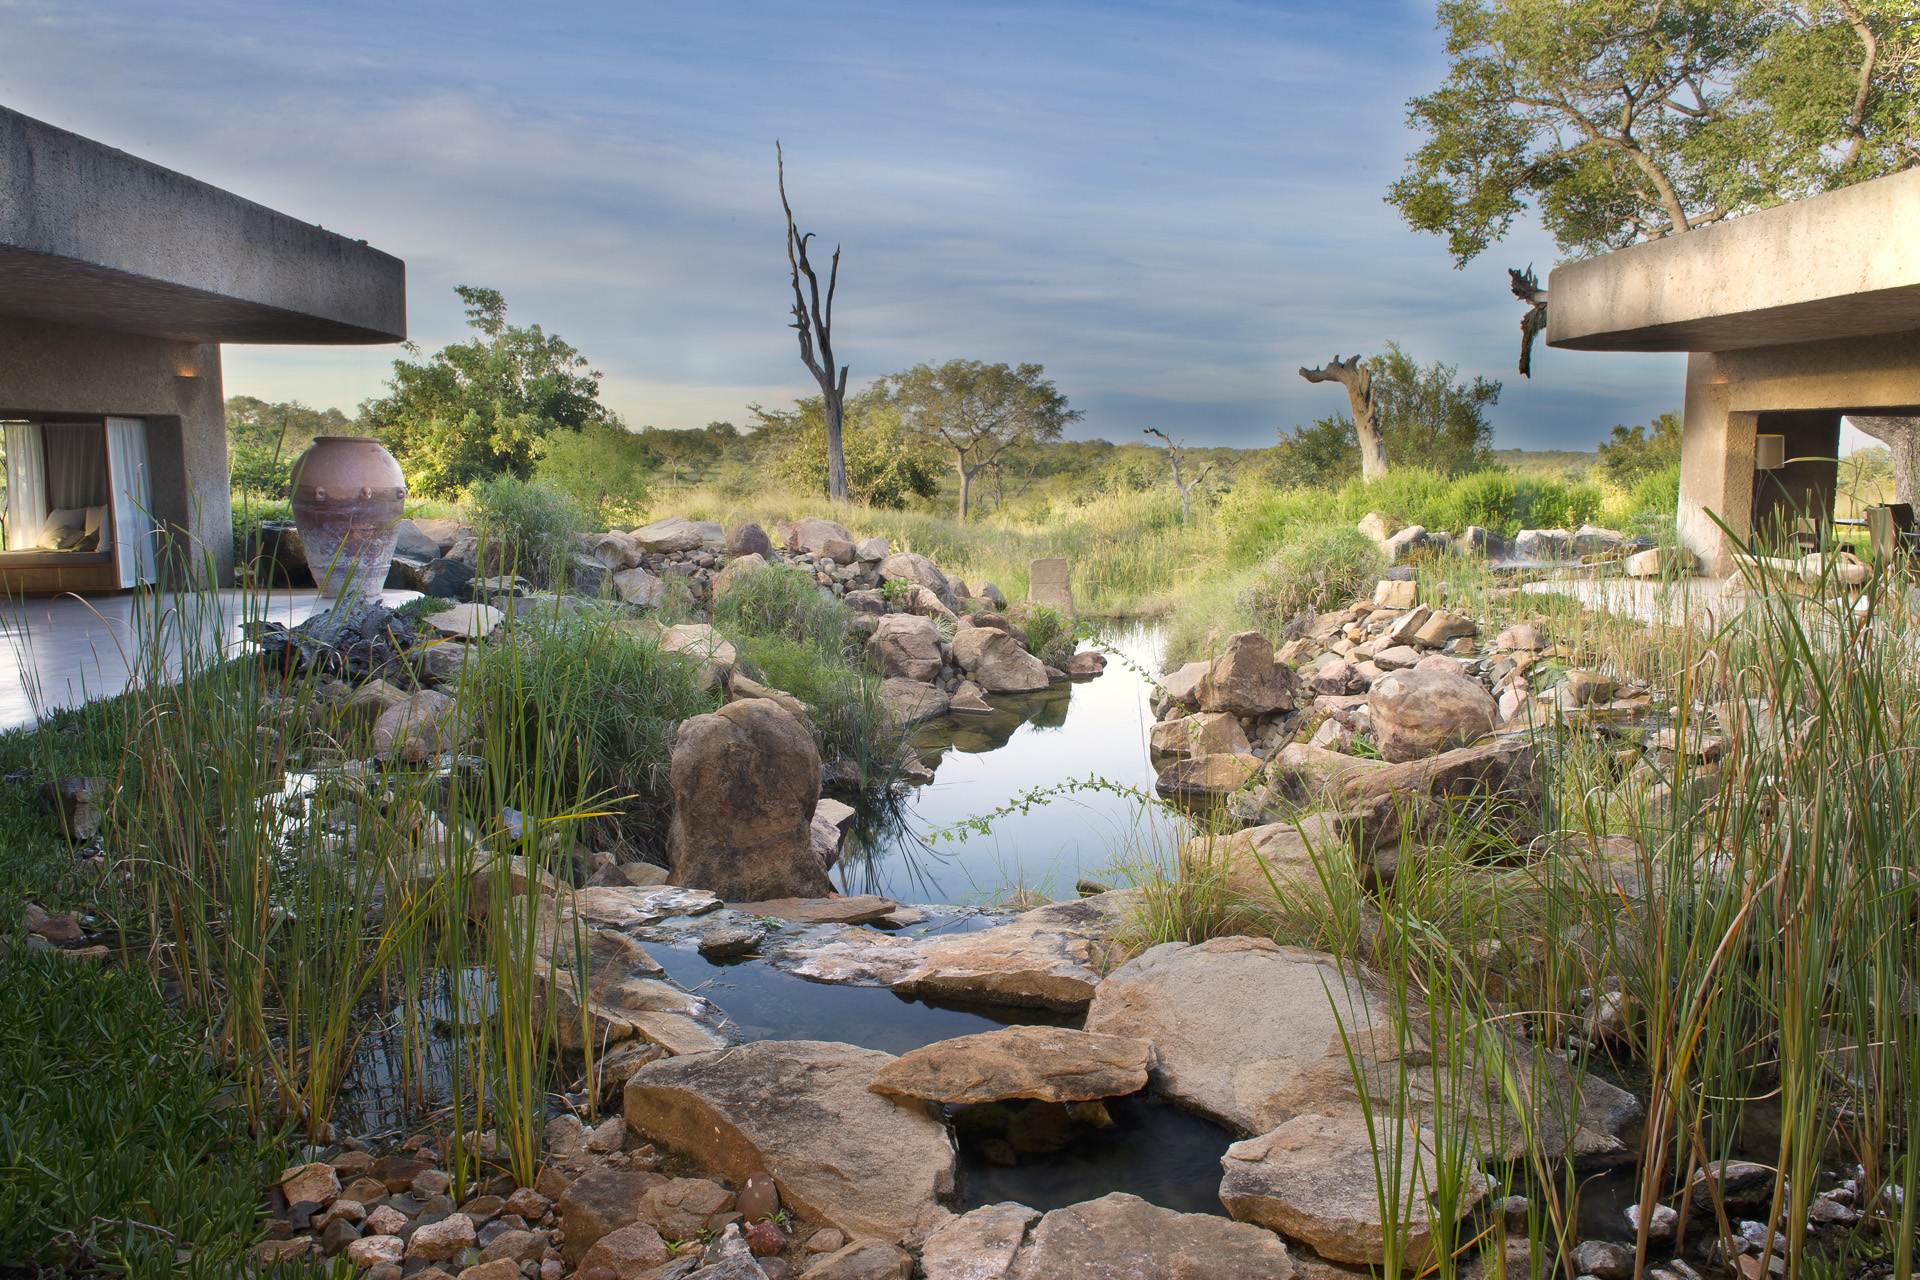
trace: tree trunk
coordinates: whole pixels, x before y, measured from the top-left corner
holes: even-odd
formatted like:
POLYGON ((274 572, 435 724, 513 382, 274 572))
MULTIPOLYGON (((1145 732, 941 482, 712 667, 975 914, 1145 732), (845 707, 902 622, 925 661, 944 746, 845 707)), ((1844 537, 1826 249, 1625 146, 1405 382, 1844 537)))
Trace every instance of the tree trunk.
POLYGON ((960 480, 960 494, 959 521, 963 523, 967 520, 969 509, 970 484, 973 473, 965 464, 964 455, 960 455, 956 465, 960 480))
POLYGON ((843 401, 840 387, 828 391, 823 398, 827 435, 828 471, 828 488, 830 500, 836 503, 849 502, 849 488, 842 441, 843 401))
POLYGON ((1895 501, 1920 508, 1920 436, 1920 418, 1899 416, 1847 416, 1858 429, 1888 445, 1894 456, 1895 501))
POLYGON ((1371 394, 1371 373, 1357 354, 1343 362, 1337 355, 1327 366, 1312 370, 1300 368, 1300 375, 1309 382, 1337 381, 1347 389, 1361 455, 1362 474, 1364 481, 1371 482, 1386 476, 1389 469, 1382 436, 1373 409, 1371 394))

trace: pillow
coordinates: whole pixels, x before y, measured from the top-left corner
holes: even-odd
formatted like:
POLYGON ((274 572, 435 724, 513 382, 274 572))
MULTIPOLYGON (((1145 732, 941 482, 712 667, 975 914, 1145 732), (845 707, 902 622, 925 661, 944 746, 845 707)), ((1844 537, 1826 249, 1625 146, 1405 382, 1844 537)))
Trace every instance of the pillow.
POLYGON ((97 539, 105 523, 107 508, 106 503, 87 508, 84 529, 85 535, 93 535, 97 539))
POLYGON ((36 544, 38 548, 57 551, 69 551, 77 549, 85 534, 87 512, 85 508, 51 510, 46 516, 36 544))

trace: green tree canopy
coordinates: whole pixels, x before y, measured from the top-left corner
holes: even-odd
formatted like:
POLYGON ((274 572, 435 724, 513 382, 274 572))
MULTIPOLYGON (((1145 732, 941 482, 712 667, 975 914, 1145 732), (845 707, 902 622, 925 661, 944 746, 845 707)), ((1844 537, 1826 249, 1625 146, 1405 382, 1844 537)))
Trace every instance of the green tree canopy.
POLYGON ((314 409, 296 401, 270 403, 248 395, 228 398, 225 408, 229 466, 232 486, 242 492, 266 498, 286 497, 291 463, 308 447, 316 436, 350 434, 353 425, 338 408, 314 409))
POLYGON ((1085 415, 1071 408, 1038 364, 987 364, 977 361, 951 360, 939 365, 922 364, 881 380, 875 387, 892 404, 909 433, 929 446, 951 453, 960 485, 960 519, 968 517, 972 480, 982 471, 996 465, 1009 450, 1037 442, 1058 440, 1065 425, 1085 415))
POLYGON ((1616 487, 1630 490, 1643 476, 1680 462, 1683 424, 1680 413, 1668 412, 1658 416, 1645 426, 1616 425, 1611 429, 1610 440, 1598 445, 1598 467, 1603 479, 1616 487))
MULTIPOLYGON (((1457 367, 1435 362, 1423 368, 1397 344, 1389 343, 1386 351, 1364 362, 1372 375, 1371 398, 1390 465, 1426 468, 1454 477, 1493 468, 1492 431, 1485 411, 1498 402, 1502 383, 1477 376, 1470 382, 1458 379, 1457 367)), ((1344 413, 1283 433, 1265 472, 1273 482, 1288 486, 1333 487, 1361 473, 1361 455, 1354 422, 1344 413)))
POLYGON ((1441 0, 1437 12, 1452 67, 1442 87, 1410 102, 1410 123, 1427 137, 1387 196, 1414 228, 1446 236, 1456 263, 1462 266, 1504 235, 1531 201, 1563 252, 1584 256, 1687 230, 1759 208, 1903 169, 1920 160, 1920 5, 1913 0, 1441 0))
POLYGON ((398 459, 415 494, 453 498, 480 479, 506 473, 524 478, 532 473, 541 441, 554 432, 613 422, 615 415, 598 401, 600 376, 572 346, 537 326, 508 325, 504 297, 496 290, 459 285, 455 290, 467 306, 468 322, 478 335, 469 341, 448 345, 425 362, 397 359, 386 396, 360 406, 360 428, 382 440, 398 459))
MULTIPOLYGON (((841 434, 849 495, 855 501, 882 508, 902 509, 912 497, 933 497, 938 491, 938 468, 920 442, 911 439, 883 391, 873 387, 845 402, 841 434)), ((749 406, 774 474, 797 491, 829 495, 829 464, 827 418, 824 400, 817 396, 801 399, 793 410, 767 410, 756 404, 749 406)))

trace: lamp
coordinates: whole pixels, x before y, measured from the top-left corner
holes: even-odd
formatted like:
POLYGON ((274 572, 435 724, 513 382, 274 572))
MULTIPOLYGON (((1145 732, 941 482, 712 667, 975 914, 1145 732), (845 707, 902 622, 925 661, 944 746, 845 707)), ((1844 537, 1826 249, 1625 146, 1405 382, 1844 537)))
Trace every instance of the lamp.
POLYGON ((1786 464, 1785 436, 1778 434, 1760 434, 1755 437, 1754 457, 1756 470, 1765 471, 1773 471, 1783 469, 1786 464))

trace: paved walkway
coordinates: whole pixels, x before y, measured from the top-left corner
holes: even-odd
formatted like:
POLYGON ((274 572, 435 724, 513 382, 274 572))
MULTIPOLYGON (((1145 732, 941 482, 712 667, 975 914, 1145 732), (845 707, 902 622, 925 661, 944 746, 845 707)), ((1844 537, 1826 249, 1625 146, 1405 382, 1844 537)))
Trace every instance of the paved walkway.
MULTIPOLYGON (((155 634, 156 621, 163 624, 167 642, 169 672, 177 672, 183 638, 234 652, 244 643, 242 628, 247 621, 270 620, 292 626, 330 605, 312 589, 277 589, 269 595, 231 590, 183 599, 163 592, 129 592, 83 599, 70 595, 0 603, 0 732, 33 725, 40 714, 123 692, 129 683, 129 666, 141 642, 155 634)), ((383 592, 382 601, 394 605, 413 598, 416 592, 383 592)))
POLYGON ((1570 596, 1585 606, 1646 623, 1679 627, 1690 623, 1704 632, 1714 632, 1745 610, 1749 602, 1745 590, 1728 595, 1724 579, 1694 578, 1672 583, 1624 578, 1588 578, 1539 581, 1525 584, 1524 591, 1534 594, 1554 593, 1570 596))

